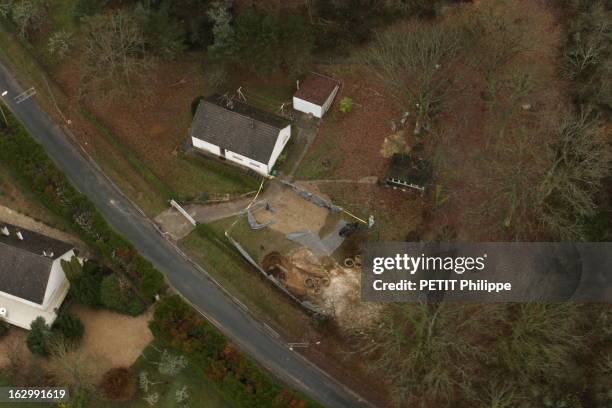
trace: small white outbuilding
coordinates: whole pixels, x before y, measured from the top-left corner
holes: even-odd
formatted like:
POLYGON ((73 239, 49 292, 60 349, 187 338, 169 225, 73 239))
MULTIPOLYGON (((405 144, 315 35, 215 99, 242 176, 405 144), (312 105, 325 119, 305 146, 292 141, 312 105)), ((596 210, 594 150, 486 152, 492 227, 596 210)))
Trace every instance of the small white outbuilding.
POLYGON ((322 118, 331 106, 340 88, 340 82, 330 77, 317 73, 313 73, 306 77, 304 81, 298 83, 298 88, 293 97, 293 106, 295 110, 302 112, 311 114, 318 118, 322 118))

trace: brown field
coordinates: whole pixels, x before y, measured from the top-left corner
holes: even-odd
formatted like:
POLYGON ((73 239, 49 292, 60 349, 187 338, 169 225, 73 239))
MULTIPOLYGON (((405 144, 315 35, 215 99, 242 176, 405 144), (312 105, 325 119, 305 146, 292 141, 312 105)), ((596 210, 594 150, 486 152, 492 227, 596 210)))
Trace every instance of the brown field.
POLYGON ((306 156, 297 176, 304 179, 358 179, 370 176, 383 177, 388 163, 380 154, 380 149, 385 137, 391 135, 390 120, 398 118, 400 111, 380 84, 363 70, 350 66, 336 66, 330 74, 342 81, 342 88, 330 110, 320 124, 315 142, 306 156), (346 114, 339 111, 339 101, 346 96, 355 101, 354 110, 346 114))
MULTIPOLYGON (((204 192, 211 194, 238 193, 248 190, 254 182, 240 174, 244 172, 224 165, 215 160, 198 156, 184 158, 180 150, 186 139, 191 120, 190 104, 197 96, 207 94, 212 91, 206 87, 205 76, 201 58, 194 54, 179 61, 165 62, 156 60, 150 72, 146 87, 140 94, 120 100, 106 100, 98 98, 89 98, 80 103, 93 115, 94 120, 102 126, 141 164, 137 166, 149 183, 164 195, 176 193, 194 197, 204 192)), ((79 72, 77 59, 58 65, 54 72, 54 76, 60 85, 71 96, 75 98, 79 90, 79 72)))

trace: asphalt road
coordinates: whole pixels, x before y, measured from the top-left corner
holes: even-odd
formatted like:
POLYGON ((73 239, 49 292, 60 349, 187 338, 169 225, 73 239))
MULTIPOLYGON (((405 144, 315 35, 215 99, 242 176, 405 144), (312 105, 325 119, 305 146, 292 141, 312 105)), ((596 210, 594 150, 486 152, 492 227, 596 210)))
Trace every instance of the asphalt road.
POLYGON ((182 257, 180 253, 161 236, 148 219, 143 216, 100 171, 96 164, 85 158, 76 147, 72 145, 64 133, 37 105, 34 97, 17 105, 14 98, 23 91, 4 65, 0 63, 0 95, 7 89, 8 93, 2 97, 30 133, 43 147, 76 188, 88 196, 109 223, 126 238, 165 275, 173 287, 178 291, 246 353, 288 383, 301 390, 328 407, 366 407, 371 406, 302 357, 289 349, 285 344, 270 333, 248 313, 243 310, 203 273, 182 257))

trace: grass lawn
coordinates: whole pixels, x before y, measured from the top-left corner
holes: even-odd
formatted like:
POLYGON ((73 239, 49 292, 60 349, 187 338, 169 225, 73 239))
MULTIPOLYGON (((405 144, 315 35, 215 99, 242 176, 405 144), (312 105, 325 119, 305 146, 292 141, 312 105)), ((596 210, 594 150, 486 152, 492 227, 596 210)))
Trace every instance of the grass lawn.
POLYGON ((274 169, 284 174, 288 174, 292 170, 300 155, 304 147, 305 142, 301 140, 297 140, 297 134, 298 130, 294 127, 293 127, 291 136, 279 158, 275 164, 274 169))
POLYGON ((336 204, 344 208, 361 219, 366 220, 373 214, 375 223, 373 227, 365 231, 367 235, 363 240, 378 241, 404 241, 407 234, 418 227, 422 219, 422 211, 424 204, 424 199, 418 194, 410 192, 403 192, 386 187, 373 184, 336 183, 319 184, 320 190, 329 197, 336 204))
MULTIPOLYGON (((150 389, 150 393, 159 393, 159 401, 157 406, 166 408, 181 407, 175 400, 176 391, 186 385, 189 396, 188 406, 193 407, 220 408, 231 408, 232 406, 227 402, 214 383, 207 379, 200 369, 189 365, 174 377, 165 376, 159 373, 158 367, 155 363, 159 361, 164 346, 154 341, 143 353, 142 355, 131 368, 135 376, 144 371, 148 372, 149 380, 155 383, 150 389)), ((146 408, 151 406, 143 399, 144 395, 140 389, 137 395, 132 401, 120 402, 112 401, 96 401, 96 407, 105 408, 146 408)))
POLYGON ((300 165, 295 175, 297 179, 307 180, 328 179, 334 179, 335 171, 341 166, 344 159, 342 152, 339 149, 339 138, 342 136, 338 133, 332 132, 328 132, 313 144, 300 165))
POLYGON ((260 265, 265 255, 272 251, 277 251, 282 254, 286 254, 295 249, 299 248, 299 245, 287 239, 285 235, 270 228, 265 228, 258 230, 251 229, 246 218, 241 217, 228 234, 234 238, 260 265))
POLYGON ((269 112, 276 113, 283 103, 291 102, 293 94, 295 91, 295 82, 292 78, 281 73, 266 77, 259 77, 243 70, 233 70, 224 87, 228 92, 232 92, 241 87, 243 92, 247 99, 248 103, 269 112))
MULTIPOLYGON (((310 319, 298 306, 292 302, 279 290, 269 282, 256 270, 248 264, 227 240, 224 235, 224 231, 234 219, 227 219, 200 226, 180 242, 180 246, 201 265, 226 289, 235 296, 259 317, 269 321, 272 326, 281 330, 289 336, 289 340, 299 341, 310 328, 310 319)), ((260 243, 265 243, 266 239, 262 239, 260 243)), ((253 246, 246 242, 244 246, 253 246)), ((257 252, 252 256, 259 256, 257 252)))
POLYGON ((259 188, 260 181, 258 178, 248 174, 246 169, 231 165, 216 158, 194 153, 188 153, 186 154, 179 154, 178 159, 186 165, 198 172, 199 176, 206 179, 205 183, 207 187, 206 191, 212 194, 231 193, 237 194, 246 192, 255 191, 259 188))

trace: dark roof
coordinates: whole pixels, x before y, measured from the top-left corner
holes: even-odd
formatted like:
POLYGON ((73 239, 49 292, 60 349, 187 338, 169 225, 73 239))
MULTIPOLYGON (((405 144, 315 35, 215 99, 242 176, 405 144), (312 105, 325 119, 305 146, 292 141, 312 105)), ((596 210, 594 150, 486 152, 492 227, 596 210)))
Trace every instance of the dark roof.
POLYGON ((432 170, 430 162, 414 154, 394 154, 391 159, 389 166, 386 173, 386 177, 387 182, 395 180, 405 183, 414 184, 420 186, 425 186, 431 180, 432 174, 432 170))
POLYGON ((71 245, 35 232, 4 223, 0 223, 0 291, 4 292, 42 305, 53 261, 73 249, 71 245), (1 231, 6 227, 10 234, 7 236, 1 231), (23 240, 18 239, 17 231, 21 232, 23 240))
POLYGON ((264 164, 268 163, 277 140, 280 131, 290 125, 289 121, 283 118, 258 109, 250 105, 234 100, 230 109, 226 100, 221 95, 214 95, 201 101, 196 112, 191 129, 192 136, 212 144, 255 160, 264 164))
POLYGON ((301 82, 299 88, 294 95, 297 98, 322 106, 332 93, 336 87, 340 84, 338 80, 319 74, 313 73, 301 82))

